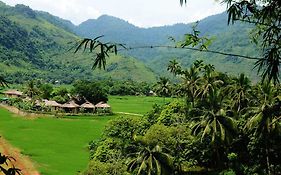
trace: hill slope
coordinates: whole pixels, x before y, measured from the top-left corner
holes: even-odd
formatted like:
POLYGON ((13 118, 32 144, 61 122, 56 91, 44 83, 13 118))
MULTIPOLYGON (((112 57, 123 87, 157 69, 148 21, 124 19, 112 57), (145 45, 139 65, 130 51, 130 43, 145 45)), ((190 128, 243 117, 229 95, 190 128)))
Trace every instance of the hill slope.
MULTIPOLYGON (((178 24, 170 26, 155 27, 149 28, 139 28, 121 19, 110 16, 104 15, 95 20, 93 19, 87 21, 74 28, 74 30, 79 36, 93 38, 100 35, 105 35, 104 40, 107 41, 112 41, 126 44, 131 47, 137 46, 166 45, 173 44, 168 39, 169 35, 179 40, 179 39, 183 38, 184 34, 190 32, 192 24, 178 24)), ((242 59, 235 57, 224 56, 215 54, 208 54, 184 50, 164 49, 138 49, 122 53, 124 54, 133 56, 145 62, 147 66, 154 70, 159 74, 167 74, 166 69, 169 60, 176 58, 184 65, 187 66, 197 59, 202 59, 209 63, 213 64, 221 71, 235 74, 243 72, 255 79, 257 78, 255 71, 252 71, 253 65, 253 61, 242 59)), ((213 44, 209 49, 251 56, 258 56, 259 54, 255 45, 250 42, 249 35, 252 26, 240 23, 235 25, 227 25, 227 13, 222 13, 220 14, 211 16, 204 19, 199 22, 198 28, 201 32, 201 35, 208 36, 215 38, 213 44)))
MULTIPOLYGON (((136 81, 146 81, 151 82, 156 80, 155 74, 142 63, 134 58, 126 59, 120 56, 117 57, 126 67, 131 73, 129 74, 126 73, 120 74, 120 70, 125 69, 121 67, 110 71, 102 71, 98 74, 92 71, 91 67, 93 59, 91 54, 81 54, 83 53, 74 54, 73 50, 68 51, 79 37, 72 32, 73 28, 73 24, 70 22, 51 15, 47 13, 35 11, 24 5, 17 5, 14 7, 7 6, 3 3, 0 3, 0 74, 4 74, 8 79, 9 81, 17 83, 36 78, 43 79, 50 82, 59 81, 63 83, 70 83, 78 79, 86 79, 91 80, 111 77, 114 79, 130 79, 136 81), (139 74, 147 75, 140 78, 139 74)), ((109 66, 116 63, 109 61, 109 66)))
MULTIPOLYGON (((159 76, 168 76, 170 75, 166 70, 169 60, 176 58, 183 66, 189 66, 195 59, 201 59, 208 63, 214 64, 218 70, 235 74, 243 72, 255 79, 257 79, 256 71, 252 71, 253 65, 253 61, 228 56, 175 49, 140 49, 124 51, 115 59, 122 62, 116 69, 116 61, 109 61, 108 68, 114 70, 100 72, 91 70, 92 58, 91 54, 73 54, 73 51, 67 51, 72 46, 70 42, 76 41, 79 37, 88 37, 93 38, 100 35, 106 35, 102 40, 126 44, 128 47, 158 45, 173 45, 167 37, 172 36, 179 40, 187 33, 191 31, 192 24, 177 24, 169 26, 146 28, 137 27, 121 19, 106 15, 101 16, 97 19, 90 19, 77 26, 68 21, 44 12, 35 11, 23 5, 18 5, 13 8, 0 2, 0 28, 1 32, 0 51, 0 73, 7 74, 10 80, 17 82, 23 81, 33 77, 45 79, 51 81, 59 80, 65 83, 69 83, 77 79, 98 79, 110 77, 117 79, 131 79, 137 81, 156 81, 155 72, 159 76)), ((259 56, 258 50, 249 40, 248 34, 252 27, 244 24, 239 24, 232 26, 227 26, 227 17, 226 13, 211 16, 204 19, 200 22, 198 27, 202 35, 211 36, 215 38, 213 43, 209 49, 252 56, 259 56)))

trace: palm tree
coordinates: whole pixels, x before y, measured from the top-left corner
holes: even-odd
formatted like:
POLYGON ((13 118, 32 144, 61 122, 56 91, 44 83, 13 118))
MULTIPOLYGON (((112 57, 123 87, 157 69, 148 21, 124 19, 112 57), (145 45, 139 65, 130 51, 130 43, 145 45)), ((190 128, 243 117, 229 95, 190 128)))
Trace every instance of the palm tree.
POLYGON ((165 97, 168 97, 169 96, 171 91, 171 87, 169 79, 165 77, 160 77, 160 81, 157 82, 156 87, 156 91, 160 96, 164 97, 164 103, 165 101, 165 97))
POLYGON ((3 78, 5 77, 0 76, 0 86, 4 87, 7 86, 8 86, 8 82, 3 78))
POLYGON ((250 107, 246 115, 251 116, 245 126, 245 130, 251 133, 256 137, 260 139, 264 140, 265 144, 267 171, 269 175, 271 174, 271 167, 269 153, 269 145, 270 147, 269 141, 272 134, 277 133, 275 132, 280 133, 281 129, 280 123, 281 117, 281 103, 278 98, 278 92, 271 83, 267 83, 260 86, 260 92, 258 96, 257 94, 258 100, 255 102, 257 102, 256 107, 250 107))
POLYGON ((192 129, 192 133, 197 136, 201 137, 201 141, 206 138, 211 138, 211 146, 213 147, 214 153, 213 151, 214 157, 214 165, 217 166, 221 165, 222 161, 221 162, 220 148, 223 148, 223 145, 227 145, 230 144, 236 133, 236 122, 233 118, 229 117, 226 115, 226 111, 224 109, 220 109, 215 111, 206 109, 200 117, 198 122, 193 125, 192 129))
POLYGON ((39 94, 39 91, 35 84, 36 83, 32 80, 28 82, 26 88, 25 93, 31 98, 35 97, 34 96, 39 94))
POLYGON ((214 89, 218 87, 224 83, 223 81, 218 79, 218 74, 213 70, 215 69, 214 66, 209 64, 210 65, 205 65, 203 69, 204 69, 204 74, 201 78, 202 85, 199 90, 198 95, 199 97, 200 95, 201 99, 206 98, 209 93, 214 91, 214 89))
POLYGON ((249 99, 249 93, 251 89, 250 79, 243 74, 239 74, 241 75, 237 78, 234 78, 234 83, 227 88, 229 92, 231 101, 233 102, 233 109, 234 107, 237 112, 240 112, 240 110, 247 106, 249 99))
POLYGON ((213 143, 217 142, 222 143, 230 143, 236 131, 236 123, 234 119, 226 115, 226 111, 224 109, 214 110, 204 109, 206 110, 202 111, 203 114, 199 117, 199 121, 192 127, 192 133, 197 136, 200 135, 202 141, 205 137, 210 136, 211 138, 211 142, 213 143))
POLYGON ((160 146, 156 145, 152 150, 149 146, 144 146, 142 150, 141 151, 137 153, 137 157, 132 160, 129 164, 128 166, 128 170, 132 172, 136 169, 138 169, 137 171, 137 175, 170 175, 173 173, 172 162, 172 157, 168 154, 163 152, 162 148, 160 146))
POLYGON ((186 96, 189 100, 191 103, 192 107, 196 106, 195 105, 195 99, 197 95, 197 92, 199 88, 200 84, 200 78, 198 69, 194 66, 193 66, 188 70, 182 71, 182 80, 181 89, 182 93, 186 95, 186 96))
POLYGON ((175 75, 175 76, 181 72, 181 67, 178 62, 174 59, 174 60, 169 61, 168 68, 166 69, 175 75))
POLYGON ((203 67, 204 69, 205 63, 204 65, 203 60, 196 60, 193 64, 195 68, 199 69, 200 71, 203 67))
POLYGON ((206 138, 211 138, 211 144, 214 150, 215 157, 216 157, 215 162, 214 160, 215 165, 219 165, 221 163, 220 159, 219 148, 226 144, 230 144, 235 135, 237 131, 236 121, 232 118, 227 115, 227 111, 224 108, 224 102, 223 104, 224 97, 221 90, 215 89, 213 91, 209 91, 208 97, 205 102, 204 106, 199 109, 198 110, 200 114, 199 117, 194 117, 191 119, 194 123, 192 127, 192 134, 200 137, 202 142, 206 138))

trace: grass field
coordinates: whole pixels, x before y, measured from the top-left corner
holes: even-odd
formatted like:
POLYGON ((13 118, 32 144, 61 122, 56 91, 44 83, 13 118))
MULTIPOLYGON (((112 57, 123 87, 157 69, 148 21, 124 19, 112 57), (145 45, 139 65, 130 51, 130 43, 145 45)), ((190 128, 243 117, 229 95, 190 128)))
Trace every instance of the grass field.
MULTIPOLYGON (((83 171, 86 167, 89 161, 89 153, 87 149, 88 143, 92 140, 100 138, 104 127, 109 120, 116 117, 118 115, 108 116, 99 116, 93 117, 81 116, 61 118, 43 117, 30 119, 16 116, 3 109, 0 108, 0 134, 14 146, 20 149, 22 153, 29 156, 33 161, 37 163, 37 167, 41 174, 46 175, 69 175, 76 174, 77 171, 83 171)), ((117 96, 111 96, 109 102, 113 109, 113 112, 122 112, 144 114, 149 111, 154 103, 163 104, 163 98, 153 97, 135 97, 125 96, 121 97, 117 96)))
POLYGON ((38 168, 41 173, 45 175, 65 175, 76 174, 77 170, 84 170, 88 162, 89 153, 87 151, 87 145, 91 140, 100 138, 104 127, 108 120, 116 116, 109 116, 78 119, 61 119, 47 118, 25 119, 21 117, 15 117, 5 110, 0 109, 0 134, 13 145, 19 148, 23 154, 30 156, 30 158, 38 164, 38 168))
POLYGON ((164 98, 160 97, 156 97, 136 96, 110 96, 109 99, 109 103, 112 107, 113 112, 123 112, 139 114, 144 114, 151 110, 154 103, 155 104, 163 104, 167 102, 171 101, 171 98, 166 98, 164 102, 164 98))

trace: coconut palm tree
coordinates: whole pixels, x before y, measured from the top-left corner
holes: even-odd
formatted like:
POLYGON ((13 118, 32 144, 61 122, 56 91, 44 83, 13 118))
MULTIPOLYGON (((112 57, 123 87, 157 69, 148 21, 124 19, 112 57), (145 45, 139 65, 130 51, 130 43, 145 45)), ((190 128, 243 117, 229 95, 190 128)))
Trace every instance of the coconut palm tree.
POLYGON ((224 109, 214 110, 212 110, 206 109, 199 118, 199 121, 195 122, 195 123, 192 128, 192 133, 195 135, 200 137, 202 142, 204 138, 210 138, 211 142, 210 143, 214 151, 213 150, 214 160, 214 165, 219 167, 222 163, 221 159, 222 155, 221 156, 221 151, 224 145, 226 145, 230 144, 234 137, 236 133, 236 122, 233 118, 229 117, 224 109))
POLYGON ((8 86, 8 82, 3 78, 5 77, 0 76, 0 86, 4 87, 7 86, 8 86))
POLYGON ((229 143, 231 140, 236 131, 236 121, 232 118, 227 115, 227 111, 226 109, 227 107, 224 101, 225 95, 223 94, 223 90, 216 88, 215 87, 214 91, 210 91, 201 108, 197 109, 200 113, 199 117, 194 118, 191 120, 195 121, 195 123, 192 130, 193 134, 202 136, 201 137, 202 140, 206 136, 211 136, 213 142, 217 141, 222 142, 229 143))
POLYGON ((208 92, 213 92, 215 88, 220 87, 224 82, 222 80, 218 79, 218 76, 217 72, 214 71, 214 66, 209 64, 210 65, 205 65, 203 69, 204 69, 204 73, 201 79, 202 84, 197 94, 198 94, 199 98, 200 96, 202 100, 204 98, 210 93, 208 92))
POLYGON ((35 97, 34 96, 39 94, 39 91, 35 84, 36 83, 32 80, 28 82, 26 86, 25 93, 31 98, 35 97))
POLYGON ((182 74, 181 79, 182 77, 181 90, 184 95, 185 93, 186 98, 188 98, 191 103, 192 107, 196 106, 195 105, 195 101, 197 94, 198 91, 200 86, 201 80, 199 74, 200 73, 198 69, 194 66, 193 66, 188 70, 182 71, 182 74))
POLYGON ((200 70, 203 68, 204 68, 205 64, 204 65, 203 60, 197 60, 193 63, 194 67, 195 67, 200 70))
POLYGON ((278 90, 274 88, 273 84, 267 83, 259 86, 260 88, 260 92, 257 96, 258 99, 255 101, 257 102, 256 107, 250 107, 246 115, 250 117, 248 121, 245 126, 246 133, 247 132, 254 134, 252 135, 260 139, 264 140, 265 144, 267 171, 268 175, 272 174, 271 171, 271 166, 269 154, 270 146, 269 141, 271 137, 274 133, 281 133, 281 127, 280 123, 281 117, 281 103, 279 98, 278 100, 278 90))
POLYGON ((171 85, 169 79, 165 77, 160 77, 160 80, 157 82, 156 87, 156 91, 160 96, 164 97, 164 101, 165 101, 165 97, 168 97, 170 95, 171 91, 171 85))
POLYGON ((246 107, 249 101, 249 97, 251 89, 251 83, 248 77, 243 74, 240 74, 238 78, 234 78, 234 82, 232 85, 228 86, 227 91, 229 92, 231 101, 232 103, 232 108, 233 108, 238 112, 239 112, 245 107, 246 107))
POLYGON ((173 165, 172 158, 169 154, 163 152, 163 150, 160 146, 156 145, 152 150, 149 146, 144 146, 142 150, 141 151, 137 153, 137 157, 132 160, 129 164, 128 166, 128 170, 132 172, 133 171, 137 169, 137 175, 171 175, 173 174, 173 170, 172 165, 173 165))
POLYGON ((212 143, 216 142, 225 143, 230 143, 233 137, 236 132, 236 123, 234 119, 230 117, 228 117, 226 112, 224 109, 214 110, 205 109, 206 110, 202 111, 203 115, 199 117, 199 121, 195 123, 193 127, 192 128, 192 133, 197 136, 200 135, 202 141, 205 137, 209 136, 211 137, 211 141, 212 143))
POLYGON ((169 61, 168 68, 166 69, 175 75, 175 76, 179 74, 181 71, 181 67, 178 62, 174 59, 174 60, 169 61))
POLYGON ((219 149, 226 145, 230 144, 237 132, 237 127, 236 122, 233 118, 229 117, 225 109, 224 102, 224 96, 222 90, 215 88, 214 91, 210 91, 206 98, 204 103, 201 103, 202 107, 197 109, 199 112, 199 116, 191 118, 193 123, 192 128, 192 134, 201 138, 201 142, 205 139, 211 139, 210 143, 214 151, 214 165, 217 166, 222 162, 220 157, 221 157, 219 149))

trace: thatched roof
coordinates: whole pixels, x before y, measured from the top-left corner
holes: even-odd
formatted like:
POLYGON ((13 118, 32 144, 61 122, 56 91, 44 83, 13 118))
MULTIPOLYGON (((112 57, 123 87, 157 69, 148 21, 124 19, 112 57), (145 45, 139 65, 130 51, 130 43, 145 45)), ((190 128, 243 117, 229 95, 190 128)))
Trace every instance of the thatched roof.
POLYGON ((22 100, 26 101, 30 101, 33 100, 29 97, 26 97, 22 100))
POLYGON ((79 108, 80 106, 73 101, 70 101, 62 105, 63 108, 79 108))
POLYGON ((94 106, 97 108, 110 108, 111 106, 106 103, 102 102, 100 102, 94 106))
POLYGON ((42 102, 38 100, 35 101, 35 106, 42 106, 42 102))
POLYGON ((24 93, 17 90, 6 90, 8 91, 3 92, 4 94, 9 95, 13 95, 22 96, 23 94, 24 93))
POLYGON ((86 102, 79 107, 85 108, 89 108, 92 109, 96 108, 94 107, 96 106, 91 103, 87 101, 88 102, 86 102))
POLYGON ((60 107, 63 106, 55 101, 50 101, 46 100, 45 101, 44 100, 45 106, 56 107, 60 107))

